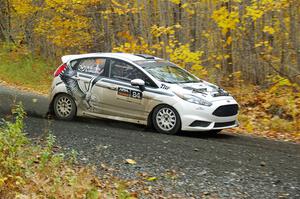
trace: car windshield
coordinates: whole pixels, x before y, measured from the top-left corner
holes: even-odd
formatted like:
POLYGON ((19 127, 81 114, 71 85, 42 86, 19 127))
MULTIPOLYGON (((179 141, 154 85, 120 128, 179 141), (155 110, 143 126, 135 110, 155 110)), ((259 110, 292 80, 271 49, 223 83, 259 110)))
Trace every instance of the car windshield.
POLYGON ((141 61, 136 61, 135 63, 139 65, 143 68, 154 77, 159 80, 163 82, 170 83, 189 83, 202 81, 196 77, 184 70, 172 63, 164 60, 143 60, 141 61))

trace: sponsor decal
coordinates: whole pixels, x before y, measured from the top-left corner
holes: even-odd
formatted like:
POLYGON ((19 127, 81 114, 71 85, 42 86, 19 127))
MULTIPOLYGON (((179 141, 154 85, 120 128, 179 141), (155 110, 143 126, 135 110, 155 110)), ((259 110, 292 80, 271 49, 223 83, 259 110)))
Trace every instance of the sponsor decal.
POLYGON ((122 96, 129 97, 130 95, 130 90, 126 88, 118 87, 118 89, 117 94, 122 96))
POLYGON ((133 90, 121 87, 118 87, 117 94, 125 97, 130 97, 136 99, 142 99, 142 92, 140 91, 133 90))
POLYGON ((164 84, 161 84, 160 88, 167 90, 170 88, 170 87, 164 84))
POLYGON ((93 88, 96 84, 102 77, 98 75, 88 75, 82 74, 78 71, 74 69, 70 66, 67 66, 64 71, 62 71, 60 75, 59 75, 62 81, 65 85, 68 93, 69 94, 75 98, 79 105, 85 107, 85 108, 90 110, 94 110, 94 106, 91 102, 95 99, 93 98, 92 97, 92 90, 93 88), (83 82, 83 86, 80 86, 79 81, 83 82), (82 80, 82 78, 86 78, 86 80, 82 80))

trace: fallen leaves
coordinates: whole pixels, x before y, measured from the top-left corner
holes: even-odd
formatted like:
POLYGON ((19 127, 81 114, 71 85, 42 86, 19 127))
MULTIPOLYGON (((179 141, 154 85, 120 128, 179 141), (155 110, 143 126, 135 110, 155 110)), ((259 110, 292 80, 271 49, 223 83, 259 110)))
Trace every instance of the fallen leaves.
POLYGON ((151 181, 149 182, 154 181, 155 181, 159 178, 155 177, 150 177, 146 179, 148 180, 146 181, 151 181))
POLYGON ((299 93, 300 87, 297 85, 293 85, 289 83, 282 83, 282 81, 274 80, 276 83, 271 86, 263 89, 257 86, 246 85, 238 86, 234 88, 230 87, 227 88, 237 99, 241 107, 239 117, 240 127, 228 130, 231 132, 255 135, 280 140, 287 141, 300 142, 300 91, 299 93))
POLYGON ((131 159, 127 159, 126 158, 125 163, 129 164, 134 165, 137 163, 135 160, 131 159))

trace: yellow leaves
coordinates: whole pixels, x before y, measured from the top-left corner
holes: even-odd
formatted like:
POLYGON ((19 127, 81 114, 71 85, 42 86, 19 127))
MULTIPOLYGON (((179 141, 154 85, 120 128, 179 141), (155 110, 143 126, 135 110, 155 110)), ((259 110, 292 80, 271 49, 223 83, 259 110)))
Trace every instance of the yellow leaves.
POLYGON ((284 8, 288 8, 292 2, 288 0, 262 0, 260 1, 253 1, 252 4, 246 7, 246 13, 244 16, 244 18, 250 18, 254 21, 258 21, 257 20, 262 18, 263 15, 269 12, 281 12, 284 8))
POLYGON ((180 6, 184 11, 190 15, 191 15, 195 14, 195 10, 193 10, 191 4, 193 3, 186 2, 182 2, 182 0, 168 0, 172 3, 177 5, 181 5, 180 6))
POLYGON ((179 24, 175 24, 173 27, 177 29, 179 29, 183 27, 179 24))
POLYGON ((51 43, 58 47, 67 49, 75 47, 79 48, 82 46, 88 46, 92 40, 91 35, 88 31, 90 28, 90 23, 91 19, 87 17, 82 15, 85 11, 86 5, 81 2, 77 0, 64 1, 60 0, 45 0, 43 8, 40 12, 41 12, 44 17, 41 17, 34 28, 34 32, 39 35, 47 39, 51 43))
POLYGON ((253 132, 254 128, 254 126, 250 120, 247 124, 246 122, 245 128, 249 134, 250 133, 253 132))
POLYGON ((246 7, 246 12, 247 10, 245 17, 250 17, 253 21, 257 21, 256 20, 261 18, 263 16, 264 12, 263 10, 258 9, 258 8, 255 4, 254 6, 250 6, 246 7))
POLYGON ((270 87, 269 92, 274 93, 280 92, 283 87, 292 87, 297 85, 294 85, 287 79, 277 75, 277 76, 272 77, 271 80, 272 82, 276 82, 270 87))
POLYGON ((61 16, 56 16, 49 20, 45 21, 43 20, 38 23, 36 29, 35 27, 35 32, 46 37, 47 39, 48 40, 54 44, 59 47, 74 47, 84 43, 85 44, 89 43, 91 41, 91 37, 89 33, 85 31, 89 28, 89 20, 83 17, 79 16, 71 20, 66 20, 60 17, 61 16))
POLYGON ((275 32, 274 28, 273 28, 269 26, 265 26, 263 30, 263 32, 273 35, 275 32))
POLYGON ((261 41, 260 43, 255 44, 255 48, 263 46, 262 45, 261 41))
POLYGON ((190 15, 194 15, 195 13, 195 11, 189 8, 185 8, 185 11, 190 15))
POLYGON ((130 1, 125 3, 120 3, 120 2, 116 0, 112 0, 111 2, 112 4, 112 8, 111 10, 107 10, 102 13, 108 14, 112 14, 114 13, 118 15, 124 15, 130 13, 132 13, 133 14, 138 12, 139 10, 140 9, 136 7, 131 4, 130 5, 130 1))
POLYGON ((179 4, 181 3, 181 0, 168 0, 171 2, 178 5, 179 4))
POLYGON ((179 61, 183 63, 191 63, 200 65, 201 64, 201 60, 200 59, 203 53, 202 51, 191 52, 189 44, 184 44, 186 45, 181 45, 172 52, 171 51, 170 58, 171 60, 175 62, 177 62, 179 61))
POLYGON ((217 64, 214 66, 218 69, 221 69, 221 64, 217 64))
POLYGON ((272 55, 272 52, 273 48, 269 41, 263 41, 265 40, 261 41, 255 44, 255 48, 260 48, 260 58, 264 60, 270 62, 268 61, 272 62, 276 62, 278 61, 278 57, 272 55))
POLYGON ((211 35, 209 33, 205 32, 202 34, 205 38, 210 38, 211 35))
POLYGON ((228 9, 224 6, 214 11, 212 17, 212 18, 217 24, 221 29, 223 34, 225 35, 229 30, 232 30, 236 28, 238 23, 240 22, 239 19, 238 12, 235 11, 229 12, 228 9))
POLYGON ((33 4, 32 5, 32 0, 12 0, 12 6, 19 17, 23 19, 26 19, 33 15, 39 8, 33 4))
POLYGON ((111 0, 112 4, 115 6, 122 7, 123 5, 115 0, 111 0))
MULTIPOLYGON (((117 35, 119 38, 125 40, 126 41, 122 44, 118 46, 115 46, 112 51, 115 52, 120 52, 135 53, 139 53, 154 54, 154 51, 153 51, 145 40, 145 39, 141 37, 135 38, 127 31, 123 32, 119 32, 117 35)), ((153 46, 152 47, 153 49, 153 46)))
POLYGON ((229 36, 226 41, 226 45, 230 45, 232 42, 232 38, 233 37, 229 36))
POLYGON ((118 33, 118 36, 127 41, 122 44, 113 48, 113 52, 125 52, 138 53, 155 54, 155 52, 161 52, 162 49, 165 48, 165 50, 168 54, 171 61, 179 65, 190 69, 194 71, 196 75, 202 76, 206 76, 207 72, 201 64, 201 57, 204 51, 196 51, 194 52, 190 50, 189 44, 181 44, 172 36, 175 32, 174 28, 180 28, 182 27, 179 24, 169 27, 164 26, 160 27, 155 25, 151 27, 151 33, 153 37, 159 37, 165 35, 169 35, 168 44, 162 41, 155 43, 150 46, 145 40, 145 39, 141 37, 135 38, 130 35, 129 32, 122 32, 118 33))
POLYGON ((5 181, 9 178, 5 177, 4 178, 0 178, 0 189, 5 183, 5 181))
MULTIPOLYGON (((223 58, 227 59, 231 56, 227 54, 223 56, 225 57, 223 58)), ((240 71, 239 71, 235 73, 240 73, 240 71)))
POLYGON ((169 53, 170 60, 175 63, 182 67, 184 67, 193 71, 195 75, 202 77, 206 76, 207 75, 207 71, 204 68, 201 63, 201 58, 204 52, 202 51, 196 51, 194 52, 190 50, 190 48, 189 44, 179 44, 179 46, 175 48, 167 48, 167 52, 169 53))
POLYGON ((154 181, 155 181, 159 178, 155 177, 150 177, 146 179, 148 180, 146 181, 151 181, 149 182, 154 181))
POLYGON ((183 8, 187 8, 189 4, 190 3, 184 3, 184 5, 183 3, 181 7, 183 8))
POLYGON ((163 35, 170 34, 168 35, 173 35, 175 32, 174 27, 178 28, 182 27, 178 24, 175 24, 177 25, 166 27, 168 26, 160 26, 154 25, 152 26, 150 31, 153 36, 155 37, 159 37, 163 35))

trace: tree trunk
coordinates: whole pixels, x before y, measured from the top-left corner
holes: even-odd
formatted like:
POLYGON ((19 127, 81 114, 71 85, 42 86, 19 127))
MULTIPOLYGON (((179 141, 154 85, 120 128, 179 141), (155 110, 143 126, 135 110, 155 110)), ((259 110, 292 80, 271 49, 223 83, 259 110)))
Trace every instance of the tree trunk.
MULTIPOLYGON (((233 73, 233 63, 232 46, 232 42, 225 44, 225 52, 227 56, 225 64, 226 64, 225 69, 227 74, 229 75, 233 73)), ((225 38, 225 42, 226 42, 232 38, 231 30, 228 30, 226 33, 225 38)), ((231 10, 231 0, 227 1, 229 2, 224 3, 224 5, 227 9, 230 14, 231 10)))

